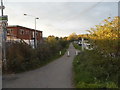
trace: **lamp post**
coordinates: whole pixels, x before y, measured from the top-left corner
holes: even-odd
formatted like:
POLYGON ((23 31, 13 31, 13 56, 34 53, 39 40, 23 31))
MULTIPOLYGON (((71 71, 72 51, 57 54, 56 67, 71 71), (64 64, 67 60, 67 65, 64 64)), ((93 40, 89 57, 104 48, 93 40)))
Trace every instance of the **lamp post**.
POLYGON ((35 26, 34 39, 34 46, 36 49, 37 45, 37 41, 36 28, 36 20, 40 18, 30 15, 26 14, 23 15, 28 16, 29 16, 34 18, 35 20, 35 26))

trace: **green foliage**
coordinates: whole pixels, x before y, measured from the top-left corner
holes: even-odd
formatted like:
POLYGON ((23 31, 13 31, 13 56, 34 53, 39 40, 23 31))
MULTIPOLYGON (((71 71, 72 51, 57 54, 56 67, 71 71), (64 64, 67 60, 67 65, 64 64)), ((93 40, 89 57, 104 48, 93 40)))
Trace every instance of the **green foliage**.
POLYGON ((87 51, 87 50, 83 52, 82 52, 77 56, 75 58, 73 63, 74 77, 75 86, 78 88, 118 88, 119 83, 118 82, 118 78, 119 72, 118 72, 120 67, 118 62, 118 58, 114 59, 116 58, 106 58, 104 57, 95 50, 87 51))
POLYGON ((74 49, 82 50, 82 47, 75 43, 73 43, 73 46, 76 48, 74 49))
MULTIPOLYGON (((88 35, 79 35, 79 37, 83 37, 88 38, 90 42, 93 47, 93 50, 89 51, 86 50, 76 57, 75 58, 74 63, 73 61, 74 70, 75 76, 74 74, 75 85, 76 87, 81 88, 118 88, 118 85, 120 85, 120 47, 119 49, 120 43, 120 38, 119 40, 120 34, 119 30, 120 26, 120 22, 119 24, 120 17, 114 17, 112 20, 109 16, 109 18, 104 20, 104 23, 100 24, 101 25, 96 25, 96 27, 95 28, 91 28, 91 30, 87 30, 91 33, 88 35)), ((77 48, 78 48, 75 44, 74 46, 77 48)))
POLYGON ((91 83, 79 82, 76 87, 79 88, 118 88, 114 82, 102 83, 91 83))
MULTIPOLYGON (((21 72, 28 70, 34 69, 44 65, 45 64, 46 64, 51 61, 59 57, 60 57, 59 52, 60 51, 62 51, 62 56, 65 53, 66 49, 67 47, 68 49, 68 44, 69 44, 67 40, 64 40, 62 37, 61 39, 57 38, 57 40, 53 35, 52 37, 48 37, 48 40, 38 45, 38 47, 34 49, 32 47, 25 43, 21 42, 13 42, 6 44, 8 45, 7 48, 7 73, 11 73, 12 72, 16 73, 21 72)), ((5 71, 3 67, 3 72, 5 71)))
POLYGON ((16 42, 12 43, 6 44, 10 46, 7 47, 7 67, 10 72, 16 71, 20 71, 23 70, 24 72, 24 67, 23 66, 25 65, 23 64, 28 62, 33 58, 31 57, 33 53, 32 51, 33 51, 31 47, 28 45, 24 43, 20 42, 21 43, 16 42))
POLYGON ((120 34, 119 30, 120 26, 119 19, 120 21, 120 17, 114 17, 112 20, 110 17, 107 19, 105 19, 103 24, 101 25, 96 25, 96 28, 91 28, 91 30, 89 30, 90 34, 89 33, 88 37, 91 41, 91 44, 93 44, 95 49, 96 49, 100 52, 103 53, 108 56, 116 57, 120 55, 120 47, 119 49, 120 43, 120 34))

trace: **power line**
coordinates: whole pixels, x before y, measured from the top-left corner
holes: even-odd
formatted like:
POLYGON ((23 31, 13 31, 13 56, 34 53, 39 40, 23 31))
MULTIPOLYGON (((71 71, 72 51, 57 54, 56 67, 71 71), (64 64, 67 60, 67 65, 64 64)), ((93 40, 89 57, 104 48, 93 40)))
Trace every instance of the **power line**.
POLYGON ((99 1, 101 2, 98 2, 92 6, 88 8, 85 10, 84 10, 78 14, 70 17, 64 20, 65 21, 63 22, 68 21, 72 19, 74 19, 74 17, 81 16, 86 14, 91 10, 101 3, 103 0, 99 1))

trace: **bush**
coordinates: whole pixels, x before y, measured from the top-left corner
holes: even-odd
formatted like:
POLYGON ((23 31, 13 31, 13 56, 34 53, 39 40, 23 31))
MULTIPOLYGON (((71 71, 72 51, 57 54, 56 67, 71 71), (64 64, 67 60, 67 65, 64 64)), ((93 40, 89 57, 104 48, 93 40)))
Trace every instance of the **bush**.
POLYGON ((27 44, 23 42, 15 42, 7 43, 7 70, 6 72, 5 71, 4 67, 3 69, 3 73, 4 72, 11 73, 12 72, 16 73, 21 72, 28 70, 34 69, 39 67, 49 62, 58 57, 60 57, 59 52, 60 51, 64 51, 65 54, 65 49, 68 48, 68 43, 67 41, 62 39, 54 40, 54 38, 52 38, 52 42, 51 43, 51 38, 49 38, 49 41, 46 41, 38 45, 38 47, 34 49, 30 46, 27 44))
POLYGON ((76 48, 74 49, 82 50, 82 47, 75 43, 73 43, 73 46, 76 48))
POLYGON ((109 88, 115 88, 119 87, 116 85, 119 85, 118 81, 118 77, 120 74, 118 73, 120 66, 119 67, 120 61, 119 63, 118 58, 106 58, 101 56, 101 54, 97 53, 98 52, 94 50, 90 51, 85 50, 84 52, 81 52, 81 54, 75 57, 73 64, 74 76, 75 85, 76 87, 85 88, 104 88, 102 87, 109 88))
POLYGON ((19 72, 20 71, 24 71, 24 68, 26 68, 25 65, 22 64, 29 62, 33 53, 31 52, 33 51, 31 47, 28 45, 24 43, 20 42, 21 43, 15 42, 11 43, 10 46, 9 43, 6 45, 9 45, 8 47, 7 48, 7 69, 10 71, 15 72, 13 71, 19 72))

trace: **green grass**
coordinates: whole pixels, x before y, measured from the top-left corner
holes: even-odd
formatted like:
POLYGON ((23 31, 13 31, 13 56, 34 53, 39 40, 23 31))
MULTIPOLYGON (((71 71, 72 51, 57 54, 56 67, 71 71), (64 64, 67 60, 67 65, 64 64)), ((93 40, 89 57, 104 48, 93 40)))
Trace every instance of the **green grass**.
POLYGON ((74 49, 82 50, 82 47, 75 43, 73 43, 73 46, 76 48, 74 49))
MULTIPOLYGON (((77 88, 117 88, 117 86, 114 82, 100 83, 91 83, 79 82, 77 86, 75 87, 77 88)), ((115 89, 115 90, 116 90, 117 89, 115 89)))
POLYGON ((101 57, 101 55, 92 50, 93 51, 84 50, 86 51, 82 52, 74 58, 73 64, 74 78, 74 84, 76 88, 115 88, 119 87, 117 85, 117 78, 116 80, 113 78, 112 77, 117 77, 114 72, 116 68, 113 67, 115 66, 112 66, 108 58, 101 57), (108 75, 106 74, 110 72, 112 72, 111 75, 112 76, 108 78, 107 77, 106 75, 108 75), (105 79, 107 78, 107 80, 105 79))

